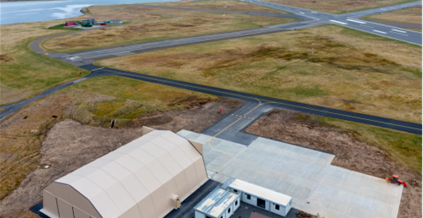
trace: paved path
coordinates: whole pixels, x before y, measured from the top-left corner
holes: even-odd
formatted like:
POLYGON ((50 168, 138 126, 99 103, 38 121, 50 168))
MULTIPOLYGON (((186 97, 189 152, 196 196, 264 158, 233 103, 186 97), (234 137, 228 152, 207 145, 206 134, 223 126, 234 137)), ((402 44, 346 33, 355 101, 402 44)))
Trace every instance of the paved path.
POLYGON ((137 4, 133 5, 130 6, 145 8, 145 7, 150 8, 155 8, 166 9, 177 10, 192 11, 203 12, 214 13, 235 14, 239 14, 250 15, 259 16, 278 17, 290 18, 299 19, 303 19, 308 20, 307 18, 301 15, 283 13, 279 13, 261 12, 238 11, 229 10, 209 9, 190 8, 174 7, 167 6, 151 5, 144 5, 137 4))
POLYGON ((223 183, 229 178, 233 177, 289 195, 293 197, 293 207, 315 215, 318 213, 323 216, 333 218, 353 218, 375 217, 397 218, 403 187, 386 183, 384 179, 378 178, 331 165, 335 155, 274 140, 258 137, 248 147, 226 140, 216 139, 209 135, 183 130, 177 133, 186 138, 203 143, 204 159, 209 177, 223 183))
POLYGON ((377 23, 359 19, 359 17, 367 16, 368 15, 406 8, 415 6, 422 5, 421 1, 407 3, 377 8, 339 15, 330 14, 306 9, 272 3, 256 0, 243 0, 246 2, 286 11, 288 11, 302 16, 306 16, 312 19, 318 20, 326 24, 330 23, 374 34, 389 38, 395 39, 413 44, 422 45, 422 33, 377 23))
POLYGON ((374 20, 371 22, 378 23, 385 25, 396 27, 407 29, 423 30, 422 29, 422 24, 412 23, 397 22, 387 21, 376 21, 374 20))

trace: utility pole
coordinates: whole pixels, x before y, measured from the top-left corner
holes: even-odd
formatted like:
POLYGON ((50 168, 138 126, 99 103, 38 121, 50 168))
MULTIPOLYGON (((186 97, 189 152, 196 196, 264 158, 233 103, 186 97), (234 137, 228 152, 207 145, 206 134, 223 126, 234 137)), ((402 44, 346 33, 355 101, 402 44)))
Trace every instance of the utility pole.
POLYGON ((312 49, 311 54, 315 53, 314 52, 314 40, 312 43, 312 49))

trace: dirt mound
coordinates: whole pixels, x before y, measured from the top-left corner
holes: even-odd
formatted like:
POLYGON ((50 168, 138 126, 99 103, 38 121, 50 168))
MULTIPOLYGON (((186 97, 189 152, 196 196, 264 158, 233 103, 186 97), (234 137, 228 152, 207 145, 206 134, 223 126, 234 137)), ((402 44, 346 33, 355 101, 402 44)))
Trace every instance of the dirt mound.
POLYGON ((175 105, 183 103, 187 106, 185 110, 169 110, 164 112, 158 111, 153 111, 142 117, 133 120, 127 124, 118 128, 126 128, 124 127, 136 128, 144 126, 148 126, 157 129, 171 130, 177 132, 183 129, 195 132, 201 132, 206 128, 218 120, 220 116, 228 113, 241 107, 244 104, 241 102, 223 98, 213 102, 209 99, 196 98, 195 96, 182 99, 178 99, 171 103, 171 104, 175 105), (222 108, 226 112, 221 113, 222 108))
POLYGON ((399 174, 402 180, 407 182, 409 186, 404 189, 403 193, 398 217, 408 218, 411 217, 422 217, 422 187, 421 176, 399 164, 392 161, 385 151, 356 139, 353 135, 359 133, 343 131, 332 126, 313 119, 313 117, 306 114, 285 110, 275 110, 262 117, 245 130, 248 132, 257 135, 307 147, 332 153, 337 154, 332 163, 333 165, 359 172, 381 178, 394 174, 399 174))
POLYGON ((312 215, 302 211, 301 211, 297 214, 296 214, 295 218, 316 218, 316 216, 312 215))
POLYGON ((13 60, 14 59, 6 55, 2 54, 0 56, 0 61, 8 62, 13 60))

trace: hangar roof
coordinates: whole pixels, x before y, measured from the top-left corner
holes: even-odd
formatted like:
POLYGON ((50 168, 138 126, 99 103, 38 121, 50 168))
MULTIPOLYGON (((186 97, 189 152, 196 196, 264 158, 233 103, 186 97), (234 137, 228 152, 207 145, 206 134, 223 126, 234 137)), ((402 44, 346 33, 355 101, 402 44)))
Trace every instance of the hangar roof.
MULTIPOLYGON (((172 195, 177 195, 181 201, 188 196, 206 181, 208 180, 201 155, 188 140, 170 131, 155 130, 90 163, 55 181, 57 183, 66 184, 72 187, 91 202, 102 217, 121 217, 128 210, 140 212, 140 217, 159 217, 164 215, 172 209, 172 195), (145 209, 135 209, 144 198, 149 198, 153 202, 154 206, 147 209, 155 211, 147 216, 141 215, 145 209)), ((45 189, 54 195, 54 190, 45 189)))

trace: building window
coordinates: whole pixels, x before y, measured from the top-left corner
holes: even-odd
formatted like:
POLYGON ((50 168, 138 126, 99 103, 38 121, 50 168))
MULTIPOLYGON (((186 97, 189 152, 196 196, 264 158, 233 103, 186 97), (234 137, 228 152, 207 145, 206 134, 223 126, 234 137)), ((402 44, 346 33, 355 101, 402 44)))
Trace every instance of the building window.
POLYGON ((232 190, 236 193, 238 193, 238 191, 236 189, 232 190))
POLYGON ((228 212, 229 214, 231 210, 231 209, 229 207, 228 212))
POLYGON ((276 205, 275 208, 276 210, 280 210, 280 206, 278 205, 276 205))
POLYGON ((235 201, 235 206, 239 205, 238 204, 238 201, 235 201))
POLYGON ((251 195, 247 194, 246 193, 246 198, 249 200, 251 200, 251 195))

